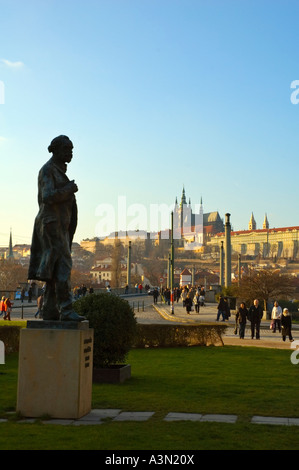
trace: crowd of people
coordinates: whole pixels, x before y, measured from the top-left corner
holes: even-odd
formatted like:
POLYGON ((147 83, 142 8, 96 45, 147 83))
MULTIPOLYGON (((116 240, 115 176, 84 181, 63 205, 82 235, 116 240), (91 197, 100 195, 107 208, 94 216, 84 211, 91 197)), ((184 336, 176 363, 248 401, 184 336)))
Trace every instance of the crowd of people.
MULTIPOLYGON (((251 339, 255 338, 260 340, 260 326, 263 315, 263 310, 258 299, 255 299, 252 305, 247 310, 245 302, 241 302, 240 306, 237 311, 236 316, 235 334, 237 334, 239 329, 239 335, 240 339, 244 339, 247 320, 250 322, 251 339)), ((291 342, 293 341, 292 332, 292 322, 290 313, 287 308, 282 309, 276 300, 272 309, 270 327, 275 334, 277 328, 282 335, 282 340, 286 341, 287 336, 291 342)))
MULTIPOLYGON (((193 311, 193 307, 198 314, 201 306, 204 306, 205 298, 205 290, 203 286, 190 286, 186 285, 181 287, 175 287, 173 293, 173 302, 177 303, 181 300, 184 308, 186 308, 187 314, 192 314, 189 312, 193 311)), ((170 305, 171 299, 171 292, 169 288, 162 288, 161 293, 161 301, 170 305)), ((154 303, 157 303, 159 293, 156 288, 154 291, 154 303)))
MULTIPOLYGON (((263 314, 263 310, 258 299, 255 299, 252 305, 247 309, 245 302, 241 302, 235 316, 235 334, 239 334, 240 339, 244 339, 247 321, 249 321, 250 325, 251 338, 260 339, 260 327, 263 314)), ((173 302, 178 303, 181 299, 183 307, 186 308, 187 315, 191 313, 194 309, 196 313, 199 313, 201 307, 205 305, 205 291, 204 286, 184 286, 182 287, 175 287, 173 291, 173 302)), ((283 342, 288 337, 291 342, 293 341, 292 330, 292 321, 290 313, 287 308, 282 309, 276 300, 272 309, 270 328, 274 334, 277 331, 281 333, 283 342)), ((222 317, 222 321, 227 321, 231 315, 229 302, 227 297, 220 296, 217 308, 217 313, 216 322, 222 317)), ((0 316, 5 320, 11 321, 11 313, 13 304, 9 297, 2 296, 0 303, 0 316)), ((161 296, 161 301, 169 305, 172 301, 171 296, 171 292, 169 288, 162 288, 160 292, 156 287, 153 292, 154 303, 157 303, 159 296, 161 296)), ((74 299, 77 299, 89 293, 93 293, 93 288, 87 289, 85 285, 75 287, 73 291, 74 299)), ((43 291, 37 299, 37 311, 34 316, 42 319, 43 291)), ((142 285, 135 285, 137 292, 142 292, 142 285)), ((22 292, 21 300, 23 303, 24 297, 24 292, 22 292)), ((28 301, 31 302, 31 295, 28 295, 28 301)))

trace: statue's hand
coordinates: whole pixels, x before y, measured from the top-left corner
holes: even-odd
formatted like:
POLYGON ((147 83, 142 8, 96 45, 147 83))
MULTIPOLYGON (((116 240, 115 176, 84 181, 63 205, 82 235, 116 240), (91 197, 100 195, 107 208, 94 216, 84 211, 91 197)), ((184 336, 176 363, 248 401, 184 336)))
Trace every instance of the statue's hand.
POLYGON ((74 193, 76 193, 78 190, 78 188, 75 182, 74 181, 73 179, 72 181, 70 181, 67 185, 67 189, 68 189, 74 193))

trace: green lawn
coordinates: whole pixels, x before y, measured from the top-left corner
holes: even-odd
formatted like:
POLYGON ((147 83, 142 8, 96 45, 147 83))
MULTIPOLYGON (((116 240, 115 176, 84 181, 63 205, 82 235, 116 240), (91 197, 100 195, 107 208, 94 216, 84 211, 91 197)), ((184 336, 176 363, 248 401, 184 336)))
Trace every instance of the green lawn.
MULTIPOLYGON (((9 423, 0 424, 0 449, 47 449, 144 450, 259 449, 299 449, 299 426, 251 425, 250 420, 253 415, 299 417, 298 389, 299 383, 298 366, 293 365, 290 360, 291 351, 251 347, 226 347, 153 349, 132 350, 128 358, 132 368, 132 379, 121 385, 93 385, 92 408, 119 408, 125 411, 154 411, 154 416, 149 421, 142 423, 108 421, 104 424, 96 426, 65 427, 37 422, 33 424, 17 423, 13 414, 9 423), (219 413, 238 414, 237 424, 179 422, 166 422, 162 419, 169 412, 219 413)), ((7 412, 16 409, 17 356, 7 356, 5 365, 0 365, 0 417, 7 416, 7 412)))

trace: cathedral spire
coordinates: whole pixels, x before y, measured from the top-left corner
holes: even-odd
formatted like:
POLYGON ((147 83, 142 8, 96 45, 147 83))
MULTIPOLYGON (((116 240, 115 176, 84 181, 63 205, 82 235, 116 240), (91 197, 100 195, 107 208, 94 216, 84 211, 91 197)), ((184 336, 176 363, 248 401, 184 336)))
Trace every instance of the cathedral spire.
POLYGON ((13 254, 12 239, 12 230, 10 229, 9 247, 8 259, 9 257, 10 259, 14 257, 13 254))
POLYGON ((185 189, 183 185, 183 187, 181 199, 181 204, 180 202, 181 207, 186 204, 187 204, 185 192, 185 189))
POLYGON ((263 224, 263 229, 269 229, 269 223, 267 218, 267 214, 265 214, 265 216, 263 224))

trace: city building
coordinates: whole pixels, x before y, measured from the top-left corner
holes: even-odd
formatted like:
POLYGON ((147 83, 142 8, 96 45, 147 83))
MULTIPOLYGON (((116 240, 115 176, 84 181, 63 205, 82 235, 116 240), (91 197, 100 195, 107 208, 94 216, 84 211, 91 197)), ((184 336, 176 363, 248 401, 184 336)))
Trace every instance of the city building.
MULTIPOLYGON (((254 257, 259 256, 263 258, 284 258, 294 260, 299 258, 299 226, 275 228, 270 228, 267 215, 265 215, 262 229, 257 229, 253 213, 252 212, 248 226, 248 230, 236 231, 231 231, 231 242, 232 252, 246 256, 254 257)), ((220 250, 221 242, 225 241, 225 233, 221 232, 210 238, 208 245, 217 250, 220 250)))

